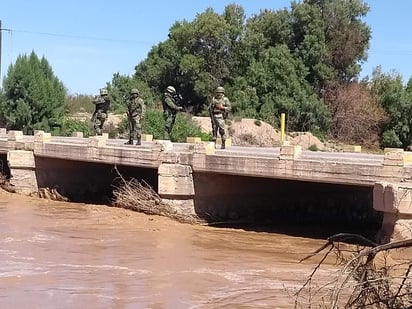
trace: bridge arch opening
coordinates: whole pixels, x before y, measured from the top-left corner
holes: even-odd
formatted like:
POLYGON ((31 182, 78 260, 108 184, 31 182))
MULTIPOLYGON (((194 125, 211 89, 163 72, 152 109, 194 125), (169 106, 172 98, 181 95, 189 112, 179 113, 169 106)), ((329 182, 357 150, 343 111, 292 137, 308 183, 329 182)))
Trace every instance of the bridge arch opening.
POLYGON ((244 226, 260 230, 264 229, 294 234, 306 230, 307 233, 319 233, 319 237, 326 237, 336 233, 347 232, 360 233, 370 238, 374 238, 382 223, 382 214, 373 209, 373 188, 349 185, 332 184, 253 177, 249 177, 207 173, 196 173, 194 177, 195 189, 195 209, 198 214, 204 214, 211 221, 226 222, 231 226, 237 222, 244 222, 244 226))
POLYGON ((66 197, 73 202, 79 202, 101 204, 111 204, 115 187, 121 183, 120 178, 120 174, 126 181, 132 178, 143 180, 156 190, 158 186, 158 178, 156 169, 142 168, 130 166, 117 166, 109 164, 68 160, 42 157, 35 157, 37 184, 39 188, 46 188, 55 189, 62 195, 66 197))

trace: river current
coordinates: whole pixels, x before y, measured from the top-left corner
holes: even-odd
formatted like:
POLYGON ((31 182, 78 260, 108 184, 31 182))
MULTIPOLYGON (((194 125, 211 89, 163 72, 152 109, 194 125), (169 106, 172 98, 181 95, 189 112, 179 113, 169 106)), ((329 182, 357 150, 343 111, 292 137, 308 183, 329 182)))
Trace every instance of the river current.
MULTIPOLYGON (((128 210, 101 205, 91 205, 49 201, 0 192, 0 308, 294 308, 294 292, 300 288, 321 257, 298 263, 301 259, 324 244, 326 240, 283 233, 240 228, 222 228, 179 223, 163 217, 145 215, 128 210)), ((325 282, 336 272, 336 266, 327 262, 319 271, 325 282)))

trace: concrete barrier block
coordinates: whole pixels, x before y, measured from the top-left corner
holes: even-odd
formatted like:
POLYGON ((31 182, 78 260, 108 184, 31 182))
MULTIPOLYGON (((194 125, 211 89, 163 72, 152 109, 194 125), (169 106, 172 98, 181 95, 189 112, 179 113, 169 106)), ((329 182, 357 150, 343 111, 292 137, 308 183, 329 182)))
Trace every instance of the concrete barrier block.
POLYGON ((403 149, 389 148, 385 148, 384 151, 384 159, 387 160, 403 160, 404 151, 403 149))
POLYGON ((72 135, 70 136, 78 138, 83 138, 84 137, 83 132, 72 132, 72 135))
POLYGON ((34 136, 34 140, 35 142, 39 142, 43 143, 46 142, 50 142, 51 140, 51 133, 46 133, 43 131, 39 130, 38 132, 37 130, 34 136))
POLYGON ((201 143, 195 143, 194 146, 194 150, 193 148, 194 153, 201 154, 210 155, 215 153, 215 143, 213 142, 203 142, 201 143))
MULTIPOLYGON (((227 138, 225 142, 225 146, 228 147, 232 146, 232 140, 231 138, 227 138)), ((220 145, 222 142, 221 138, 219 136, 216 141, 217 142, 215 143, 220 145)))
POLYGON ((412 152, 408 151, 405 151, 404 154, 403 158, 403 162, 405 165, 408 164, 412 164, 412 152))
POLYGON ((109 137, 108 133, 102 133, 101 137, 107 140, 109 139, 109 137))
POLYGON ((393 166, 403 166, 404 164, 404 151, 403 149, 393 148, 385 148, 384 151, 384 165, 393 166))
POLYGON ((7 129, 5 128, 0 128, 0 138, 5 137, 7 137, 7 129))
POLYGON ((141 139, 142 141, 146 141, 149 142, 153 141, 153 135, 149 134, 142 134, 141 139))
POLYGON ((302 152, 302 147, 298 145, 287 145, 283 144, 281 148, 280 155, 280 159, 287 160, 292 160, 298 157, 299 157, 302 152))
POLYGON ((9 132, 8 130, 8 140, 11 141, 23 141, 23 132, 21 131, 10 130, 9 132))
POLYGON ((202 142, 200 137, 186 137, 186 142, 189 143, 200 143, 202 142))
POLYGON ((94 137, 89 137, 88 146, 91 147, 101 147, 106 146, 107 139, 102 136, 92 136, 94 137))
POLYGON ((361 151, 361 146, 359 145, 344 145, 343 147, 343 151, 345 152, 349 152, 360 153, 361 151))
POLYGON ((156 145, 160 146, 163 151, 172 151, 173 149, 173 143, 169 140, 156 140, 155 143, 156 145))

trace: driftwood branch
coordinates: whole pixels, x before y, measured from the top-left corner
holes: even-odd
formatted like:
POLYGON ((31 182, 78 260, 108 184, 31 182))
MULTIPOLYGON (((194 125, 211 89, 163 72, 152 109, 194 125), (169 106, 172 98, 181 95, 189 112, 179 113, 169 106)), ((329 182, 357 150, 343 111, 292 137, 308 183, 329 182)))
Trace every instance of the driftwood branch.
MULTIPOLYGON (((395 263, 390 257, 391 250, 398 250, 412 247, 412 238, 380 245, 360 235, 343 233, 330 236, 326 243, 312 253, 303 258, 302 262, 318 254, 327 249, 320 261, 315 267, 302 286, 295 295, 295 308, 303 307, 301 301, 304 292, 311 294, 307 298, 312 299, 321 289, 325 290, 325 286, 315 289, 311 285, 315 276, 328 256, 333 252, 339 257, 342 266, 336 279, 331 281, 328 287, 328 301, 323 300, 321 308, 412 308, 412 260, 395 263), (339 245, 341 241, 355 243, 349 251, 349 256, 345 256, 339 245), (386 257, 384 265, 377 266, 375 259, 378 255, 386 257)), ((320 308, 315 304, 309 304, 309 308, 315 307, 320 308)))

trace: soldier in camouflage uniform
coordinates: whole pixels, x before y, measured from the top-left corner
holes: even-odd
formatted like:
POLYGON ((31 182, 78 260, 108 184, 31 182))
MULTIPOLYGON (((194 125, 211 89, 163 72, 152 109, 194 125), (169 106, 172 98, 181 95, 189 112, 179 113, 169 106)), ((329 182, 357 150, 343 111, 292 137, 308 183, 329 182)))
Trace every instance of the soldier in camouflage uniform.
POLYGON ((176 91, 174 87, 172 86, 168 86, 163 96, 162 100, 163 110, 163 114, 165 122, 165 139, 170 140, 171 136, 171 132, 173 128, 175 121, 177 112, 183 110, 183 107, 177 105, 176 102, 175 95, 176 97, 176 91))
POLYGON ((129 140, 125 143, 132 145, 134 137, 137 140, 136 145, 141 145, 142 127, 141 121, 144 117, 145 111, 145 104, 142 98, 139 97, 139 93, 138 89, 134 88, 130 92, 130 97, 127 103, 127 111, 129 131, 129 140))
POLYGON ((225 149, 226 137, 227 139, 225 124, 225 120, 227 116, 231 109, 231 105, 229 99, 224 95, 225 91, 223 87, 217 87, 215 95, 212 100, 209 106, 210 115, 211 115, 212 130, 213 140, 216 141, 217 137, 217 133, 219 132, 222 142, 221 149, 225 149))
POLYGON ((107 89, 102 88, 104 89, 100 89, 100 95, 95 97, 96 98, 92 101, 95 105, 95 110, 91 119, 96 135, 102 135, 102 132, 103 126, 107 118, 107 114, 110 107, 110 100, 109 98, 107 89))

